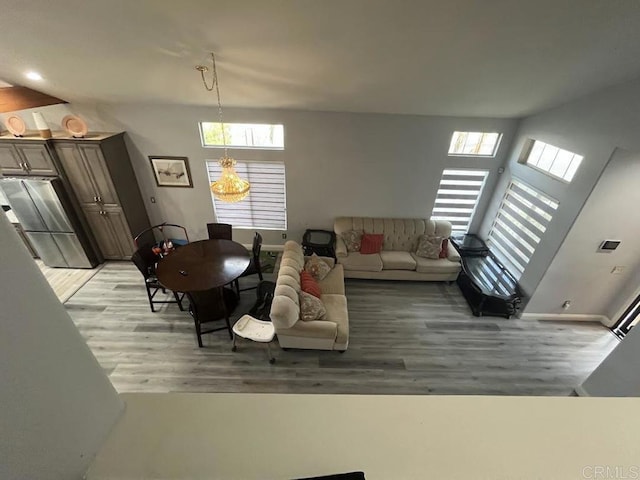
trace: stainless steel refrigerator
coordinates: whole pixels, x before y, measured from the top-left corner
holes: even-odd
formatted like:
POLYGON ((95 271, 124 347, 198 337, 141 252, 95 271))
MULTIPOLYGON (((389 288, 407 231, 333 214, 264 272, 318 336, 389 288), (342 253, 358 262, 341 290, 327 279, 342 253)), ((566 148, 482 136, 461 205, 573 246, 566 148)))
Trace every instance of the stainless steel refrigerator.
POLYGON ((93 268, 97 263, 94 254, 73 210, 70 200, 61 181, 56 178, 31 178, 27 179, 15 178, 0 178, 0 188, 4 193, 11 208, 33 248, 45 265, 52 267, 81 268, 93 268))

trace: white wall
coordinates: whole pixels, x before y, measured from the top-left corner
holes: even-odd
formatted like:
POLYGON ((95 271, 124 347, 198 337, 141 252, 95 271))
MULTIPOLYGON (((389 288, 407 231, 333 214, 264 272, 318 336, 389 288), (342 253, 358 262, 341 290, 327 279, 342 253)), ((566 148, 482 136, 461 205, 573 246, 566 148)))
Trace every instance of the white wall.
POLYGON ((123 406, 117 394, 70 318, 30 256, 4 213, 0 211, 0 270, 1 274, 0 311, 0 478, 8 480, 16 479, 80 479, 120 414, 123 406))
MULTIPOLYGON (((632 151, 640 151, 640 80, 613 87, 545 112, 523 119, 513 142, 513 147, 508 156, 507 169, 486 212, 480 231, 483 236, 487 235, 509 179, 513 175, 557 199, 560 205, 544 237, 521 278, 520 282, 526 292, 533 295, 525 309, 527 313, 556 313, 559 299, 572 299, 572 311, 582 311, 593 305, 589 300, 594 288, 576 288, 585 277, 593 278, 604 267, 590 254, 576 262, 571 252, 575 242, 568 242, 564 250, 559 249, 604 169, 615 148, 619 147, 632 151), (537 139, 582 155, 584 160, 572 183, 568 185, 545 174, 517 162, 527 138, 537 139), (565 270, 562 276, 550 275, 543 286, 541 281, 552 262, 573 267, 565 270), (553 296, 546 295, 553 290, 553 296)), ((615 190, 620 198, 619 204, 627 204, 629 208, 613 210, 607 213, 612 225, 618 223, 620 228, 610 234, 631 238, 637 228, 638 219, 631 208, 636 194, 627 188, 615 190)), ((604 230, 593 229, 590 233, 585 231, 581 241, 591 244, 603 239, 604 230)), ((598 298, 606 306, 613 298, 598 298)), ((612 277, 608 276, 603 280, 608 281, 612 277)))
MULTIPOLYGON (((446 167, 486 168, 492 170, 486 192, 492 191, 497 169, 503 164, 517 121, 504 119, 463 118, 267 110, 225 109, 225 122, 246 122, 283 123, 285 128, 285 151, 233 150, 229 152, 238 160, 281 159, 285 161, 287 180, 288 236, 299 241, 306 227, 332 229, 334 217, 343 215, 417 217, 429 217, 442 170, 446 167), (505 135, 497 157, 492 159, 446 157, 452 131, 457 130, 499 131, 505 135)), ((216 120, 217 113, 215 108, 172 105, 117 104, 92 106, 72 105, 73 109, 86 119, 93 130, 127 130, 129 150, 152 222, 167 221, 186 225, 192 238, 206 238, 206 223, 215 221, 204 163, 206 159, 218 160, 221 150, 201 148, 197 122, 216 120), (189 156, 194 189, 158 188, 152 176, 147 155, 189 156), (156 197, 156 205, 149 202, 150 196, 156 197)), ((280 232, 262 232, 266 244, 283 243, 280 232)), ((254 232, 236 230, 233 238, 248 243, 254 232)), ((479 207, 480 219, 485 202, 479 207)))
POLYGON ((640 189, 637 184, 640 179, 640 154, 617 149, 614 153, 555 257, 542 279, 527 308, 532 312, 579 314, 608 316, 610 302, 627 285, 635 270, 640 267, 640 250, 637 245, 640 234, 640 218, 634 213, 640 204, 640 189), (602 253, 597 251, 599 244, 606 239, 621 240, 620 246, 614 252, 602 253), (614 266, 623 266, 627 269, 621 274, 610 273, 614 266), (565 300, 571 300, 571 308, 565 311, 561 307, 565 300))
POLYGON ((640 328, 634 327, 617 346, 582 384, 577 390, 580 395, 585 396, 612 397, 640 397, 640 328))

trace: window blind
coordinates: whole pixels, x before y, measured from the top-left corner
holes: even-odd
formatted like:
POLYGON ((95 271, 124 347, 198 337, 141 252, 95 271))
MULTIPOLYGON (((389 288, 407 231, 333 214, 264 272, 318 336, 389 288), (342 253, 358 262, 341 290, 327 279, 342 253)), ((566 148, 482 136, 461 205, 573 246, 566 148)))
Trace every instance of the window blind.
POLYGON ((557 201, 521 182, 515 179, 509 184, 489 235, 489 239, 493 252, 518 279, 520 277, 543 237, 548 225, 559 205, 557 201))
MULTIPOLYGON (((225 203, 212 197, 217 221, 221 223, 229 223, 235 228, 252 228, 282 230, 286 230, 287 226, 285 182, 285 167, 283 162, 248 162, 238 161, 235 167, 236 171, 240 177, 248 180, 252 186, 249 195, 241 201, 236 203, 225 203)), ((217 161, 207 161, 207 169, 210 183, 216 180, 220 177, 222 169, 217 161)))
POLYGON ((438 220, 445 220, 452 223, 452 230, 457 233, 467 233, 472 220, 488 174, 487 170, 450 169, 444 169, 442 175, 431 218, 438 220))

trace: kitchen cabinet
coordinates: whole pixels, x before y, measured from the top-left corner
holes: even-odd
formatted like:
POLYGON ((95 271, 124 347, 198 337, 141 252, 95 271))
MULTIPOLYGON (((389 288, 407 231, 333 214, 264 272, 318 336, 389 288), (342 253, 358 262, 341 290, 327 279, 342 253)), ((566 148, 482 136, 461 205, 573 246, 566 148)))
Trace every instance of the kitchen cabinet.
POLYGON ((44 139, 39 141, 35 140, 24 141, 8 139, 3 141, 0 145, 0 169, 4 176, 57 176, 59 173, 54 160, 55 153, 52 152, 44 139))
MULTIPOLYGON (((92 232, 105 259, 129 259, 134 251, 133 236, 151 226, 124 141, 123 134, 109 134, 85 139, 54 139, 53 143, 62 168, 62 173, 77 197, 92 232)), ((150 236, 144 242, 152 242, 154 237, 150 236)))

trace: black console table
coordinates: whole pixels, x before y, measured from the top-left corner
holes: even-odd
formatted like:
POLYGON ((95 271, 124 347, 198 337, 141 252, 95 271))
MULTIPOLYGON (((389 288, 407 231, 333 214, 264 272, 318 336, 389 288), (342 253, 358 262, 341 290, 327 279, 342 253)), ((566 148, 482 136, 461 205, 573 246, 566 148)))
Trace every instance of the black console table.
POLYGON ((462 257, 471 256, 485 256, 489 253, 489 249, 485 242, 474 234, 465 234, 463 235, 451 236, 450 241, 462 257))
POLYGON ((487 315, 494 316, 502 316, 509 318, 516 313, 520 305, 522 295, 516 280, 496 258, 492 253, 488 252, 487 256, 462 256, 462 270, 458 277, 457 282, 474 315, 479 316, 487 315))

